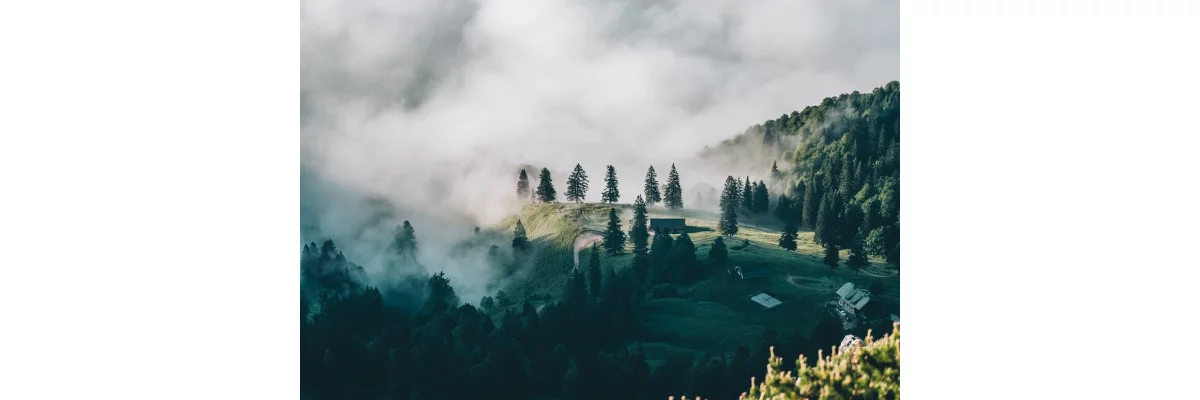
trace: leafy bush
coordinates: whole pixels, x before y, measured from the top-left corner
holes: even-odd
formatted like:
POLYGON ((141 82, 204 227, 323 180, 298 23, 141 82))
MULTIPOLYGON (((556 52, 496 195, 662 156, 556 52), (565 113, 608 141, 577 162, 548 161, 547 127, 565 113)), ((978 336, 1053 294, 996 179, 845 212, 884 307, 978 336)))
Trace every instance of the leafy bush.
POLYGON ((796 370, 781 371, 782 359, 775 356, 773 347, 766 376, 762 383, 752 386, 748 394, 743 394, 740 399, 769 399, 773 400, 800 399, 899 399, 900 383, 900 336, 899 323, 894 323, 893 332, 875 341, 869 334, 861 347, 853 347, 841 353, 836 352, 828 356, 819 356, 816 366, 808 367, 802 354, 796 362, 796 370))

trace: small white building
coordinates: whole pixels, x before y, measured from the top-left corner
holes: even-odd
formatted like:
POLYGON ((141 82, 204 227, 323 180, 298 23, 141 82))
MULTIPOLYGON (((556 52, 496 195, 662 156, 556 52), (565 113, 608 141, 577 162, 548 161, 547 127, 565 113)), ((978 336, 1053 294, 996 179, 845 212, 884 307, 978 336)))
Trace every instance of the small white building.
POLYGON ((783 303, 776 298, 764 292, 759 292, 749 297, 751 300, 759 304, 765 308, 768 309, 775 307, 783 303))
POLYGON ((854 284, 848 282, 838 289, 836 293, 839 299, 839 304, 849 312, 854 313, 861 311, 864 306, 870 301, 870 294, 864 290, 856 288, 854 284))

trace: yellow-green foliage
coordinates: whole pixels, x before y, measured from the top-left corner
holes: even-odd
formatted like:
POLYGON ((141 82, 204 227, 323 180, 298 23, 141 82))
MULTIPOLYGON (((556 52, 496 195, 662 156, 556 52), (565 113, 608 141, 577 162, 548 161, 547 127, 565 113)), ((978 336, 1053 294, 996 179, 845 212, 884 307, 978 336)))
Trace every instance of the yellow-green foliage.
POLYGON ((796 363, 797 371, 781 371, 782 360, 772 353, 764 383, 752 386, 749 394, 743 394, 742 399, 769 399, 773 400, 794 399, 828 400, 841 399, 899 399, 900 337, 899 324, 895 324, 893 333, 874 341, 869 334, 863 346, 850 349, 842 353, 833 352, 829 357, 820 357, 815 367, 807 367, 803 355, 796 363))

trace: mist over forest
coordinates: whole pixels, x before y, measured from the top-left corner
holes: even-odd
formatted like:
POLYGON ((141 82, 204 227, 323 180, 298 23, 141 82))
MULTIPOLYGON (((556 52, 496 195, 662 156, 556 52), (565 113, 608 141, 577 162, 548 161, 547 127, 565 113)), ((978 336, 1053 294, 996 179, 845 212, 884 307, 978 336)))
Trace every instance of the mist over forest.
MULTIPOLYGON (((761 161, 778 156, 751 151, 714 163, 697 157, 706 148, 747 130, 747 126, 816 103, 828 95, 868 90, 898 77, 897 1, 825 2, 762 1, 749 3, 646 1, 625 2, 575 1, 484 2, 462 1, 339 1, 307 0, 302 3, 301 102, 302 243, 332 238, 375 276, 383 271, 381 256, 394 228, 406 218, 421 228, 423 264, 431 271, 444 270, 462 285, 482 285, 487 279, 470 259, 445 259, 446 250, 468 237, 473 227, 493 225, 522 206, 512 187, 519 166, 548 167, 560 186, 576 162, 592 172, 592 184, 598 187, 606 164, 617 168, 622 193, 637 193, 649 165, 664 174, 673 162, 679 167, 686 202, 717 193, 727 174, 762 176, 761 161)), ((700 203, 715 210, 717 201, 709 196, 700 203)))

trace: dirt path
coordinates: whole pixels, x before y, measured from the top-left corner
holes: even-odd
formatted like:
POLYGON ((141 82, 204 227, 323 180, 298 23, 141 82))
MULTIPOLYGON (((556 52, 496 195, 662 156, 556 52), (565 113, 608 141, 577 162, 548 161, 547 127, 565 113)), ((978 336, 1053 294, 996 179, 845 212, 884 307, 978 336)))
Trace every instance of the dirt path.
POLYGON ((598 242, 603 239, 602 232, 591 230, 585 230, 575 239, 573 247, 574 247, 574 265, 578 267, 580 260, 580 252, 585 248, 592 245, 592 243, 598 242))

